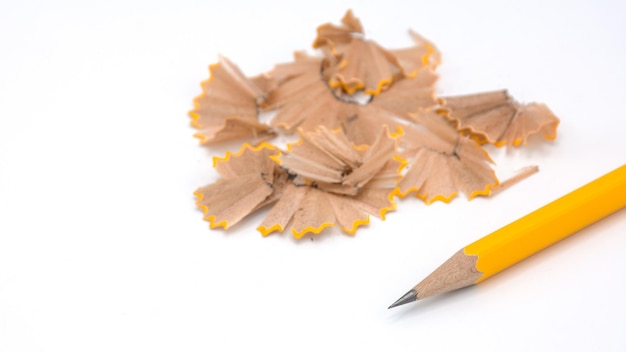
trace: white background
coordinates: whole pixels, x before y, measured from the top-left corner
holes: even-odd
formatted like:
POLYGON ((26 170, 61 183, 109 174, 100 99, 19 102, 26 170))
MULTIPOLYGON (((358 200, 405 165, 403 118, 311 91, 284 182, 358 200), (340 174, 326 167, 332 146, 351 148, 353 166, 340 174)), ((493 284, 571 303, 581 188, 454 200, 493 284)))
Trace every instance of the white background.
POLYGON ((454 349, 500 351, 625 351, 626 347, 626 215, 625 209, 476 287, 390 310, 385 308, 458 249, 626 162, 626 7, 621 1, 463 1, 358 2, 354 1, 221 1, 0 1, 0 351, 447 351, 454 349), (250 76, 270 69, 274 63, 289 61, 293 50, 309 50, 318 24, 338 21, 349 7, 361 18, 368 36, 388 48, 412 45, 407 32, 410 27, 434 42, 444 55, 437 87, 440 94, 458 94, 505 88, 520 101, 544 101, 562 120, 557 140, 514 150, 490 149, 502 179, 524 166, 536 163, 542 171, 496 197, 426 205, 413 198, 401 201, 385 222, 374 220, 352 237, 333 230, 298 242, 287 233, 263 238, 255 229, 263 217, 257 214, 228 232, 211 230, 194 204, 193 190, 216 179, 210 158, 226 150, 198 147, 187 115, 211 64, 223 53, 250 76))

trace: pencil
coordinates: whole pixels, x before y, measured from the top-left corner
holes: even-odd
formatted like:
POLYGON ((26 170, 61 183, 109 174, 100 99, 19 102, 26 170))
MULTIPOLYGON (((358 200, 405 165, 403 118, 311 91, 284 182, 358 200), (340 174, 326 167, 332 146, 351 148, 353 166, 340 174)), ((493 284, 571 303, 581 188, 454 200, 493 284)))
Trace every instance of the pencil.
POLYGON ((626 203, 626 164, 609 173, 585 185, 461 249, 423 280, 389 307, 391 308, 428 297, 444 293, 482 282, 490 277, 595 222, 625 207, 626 203))

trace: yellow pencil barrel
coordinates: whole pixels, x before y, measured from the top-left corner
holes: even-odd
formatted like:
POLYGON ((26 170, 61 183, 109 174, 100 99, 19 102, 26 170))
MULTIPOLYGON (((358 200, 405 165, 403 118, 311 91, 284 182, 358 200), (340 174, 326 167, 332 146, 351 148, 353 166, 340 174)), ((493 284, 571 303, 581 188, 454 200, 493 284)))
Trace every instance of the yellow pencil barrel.
POLYGON ((626 164, 619 168, 587 184, 504 227, 480 239, 464 248, 465 254, 479 256, 475 267, 484 274, 475 282, 480 282, 535 253, 549 246, 612 213, 626 206, 626 164))

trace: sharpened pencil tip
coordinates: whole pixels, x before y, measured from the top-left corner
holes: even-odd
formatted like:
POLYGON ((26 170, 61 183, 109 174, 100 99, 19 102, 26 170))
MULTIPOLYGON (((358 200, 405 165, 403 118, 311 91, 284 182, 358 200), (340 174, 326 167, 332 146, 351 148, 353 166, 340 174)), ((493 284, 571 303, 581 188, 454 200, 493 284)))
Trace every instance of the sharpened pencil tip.
POLYGON ((417 296, 418 294, 416 290, 412 289, 409 291, 400 298, 390 306, 387 308, 390 309, 397 306, 412 302, 417 300, 417 296))

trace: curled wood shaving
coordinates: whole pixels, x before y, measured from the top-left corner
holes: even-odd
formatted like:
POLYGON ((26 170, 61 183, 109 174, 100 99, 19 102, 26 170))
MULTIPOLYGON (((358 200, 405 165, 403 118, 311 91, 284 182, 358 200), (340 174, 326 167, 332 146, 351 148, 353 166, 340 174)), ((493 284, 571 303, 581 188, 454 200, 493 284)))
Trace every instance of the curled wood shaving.
POLYGON ((318 67, 314 65, 302 65, 295 62, 291 65, 287 64, 280 65, 279 73, 269 72, 268 76, 282 77, 281 82, 268 96, 262 107, 267 111, 277 111, 270 123, 273 127, 292 132, 299 128, 305 131, 313 131, 319 126, 324 126, 330 129, 342 129, 349 139, 358 144, 372 144, 383 125, 387 125, 391 129, 395 129, 398 124, 406 123, 401 120, 410 120, 410 113, 436 104, 434 85, 438 77, 431 69, 420 70, 414 78, 407 78, 395 82, 388 91, 364 101, 359 101, 350 96, 332 89, 323 78, 318 67))
POLYGON ((288 150, 272 158, 291 174, 303 176, 319 188, 334 193, 356 195, 362 187, 375 177, 388 163, 393 163, 397 150, 395 139, 390 136, 387 127, 382 128, 375 142, 370 146, 356 146, 352 144, 341 130, 332 131, 320 126, 316 132, 306 132, 300 131, 301 140, 289 146, 288 150))
POLYGON ((364 38, 362 24, 349 10, 342 20, 342 25, 338 26, 327 24, 318 27, 318 35, 313 45, 316 48, 328 49, 324 51, 327 65, 324 69, 324 74, 328 79, 328 84, 333 88, 340 88, 349 95, 362 90, 366 94, 377 95, 390 87, 394 81, 406 77, 415 77, 420 70, 426 68, 434 69, 440 62, 440 53, 433 44, 413 31, 409 33, 415 42, 414 46, 408 48, 392 50, 387 50, 375 42, 364 38))
POLYGON ((318 35, 313 44, 313 48, 321 48, 326 46, 334 48, 338 45, 347 44, 351 41, 354 36, 361 35, 365 32, 359 19, 354 16, 352 10, 348 10, 341 21, 342 24, 338 26, 328 23, 319 26, 317 30, 318 35))
POLYGON ((222 178, 212 184, 197 189, 194 193, 197 198, 196 205, 203 210, 205 215, 204 220, 209 221, 211 228, 220 227, 226 229, 236 224, 246 216, 266 203, 279 184, 274 181, 287 178, 279 176, 283 171, 272 162, 269 156, 276 153, 276 148, 265 143, 255 148, 245 144, 239 152, 233 155, 229 153, 223 158, 214 158, 214 166, 222 178))
POLYGON ((406 147, 406 155, 411 155, 413 160, 409 169, 398 185, 397 194, 402 197, 412 193, 429 204, 437 200, 448 202, 456 196, 461 191, 470 199, 478 195, 488 195, 492 187, 498 185, 498 181, 494 172, 489 164, 492 162, 486 151, 479 146, 476 142, 465 136, 459 135, 456 129, 449 124, 444 118, 431 110, 426 110, 413 115, 418 126, 407 128, 405 132, 400 138, 400 143, 406 147))
POLYGON ((191 123, 197 130, 195 137, 199 138, 202 144, 208 144, 250 137, 257 137, 273 133, 268 126, 257 121, 257 112, 259 103, 265 99, 264 92, 251 81, 245 77, 238 67, 223 56, 218 63, 210 66, 210 78, 201 84, 203 92, 194 99, 194 109, 188 112, 192 119, 191 123))
POLYGON ((440 112, 458 124, 458 128, 482 143, 491 143, 497 146, 518 146, 527 144, 529 135, 541 134, 544 139, 551 140, 556 139, 556 130, 560 121, 549 109, 546 105, 537 103, 521 104, 513 100, 505 90, 491 92, 440 98, 441 107, 440 112))
POLYGON ((410 30, 409 33, 415 44, 414 46, 408 48, 389 50, 390 54, 394 56, 404 75, 411 78, 415 77, 422 69, 427 68, 434 70, 441 62, 441 54, 434 44, 414 31, 410 30))

